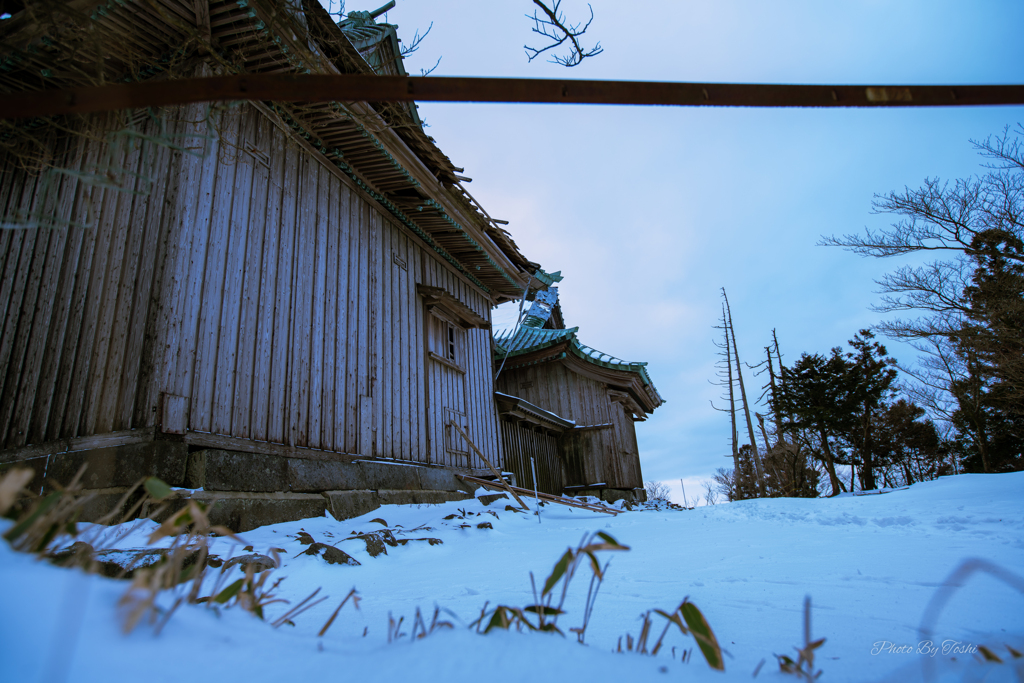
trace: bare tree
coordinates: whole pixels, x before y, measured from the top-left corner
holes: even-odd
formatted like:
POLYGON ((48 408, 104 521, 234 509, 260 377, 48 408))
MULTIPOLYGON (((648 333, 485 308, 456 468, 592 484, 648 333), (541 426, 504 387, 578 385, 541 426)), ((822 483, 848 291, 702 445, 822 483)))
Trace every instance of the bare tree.
POLYGON ((568 22, 560 9, 561 0, 554 0, 551 8, 539 0, 533 0, 539 11, 535 9, 533 15, 525 15, 534 21, 533 32, 549 39, 551 43, 539 49, 524 45, 529 62, 548 51, 568 43, 569 51, 568 55, 553 55, 549 62, 572 68, 581 63, 584 58, 595 56, 603 52, 599 41, 591 49, 584 49, 578 39, 589 29, 594 17, 592 8, 588 2, 590 17, 585 24, 568 22))
MULTIPOLYGON (((931 415, 947 424, 957 421, 960 426, 960 432, 969 438, 980 455, 984 471, 990 471, 990 459, 988 449, 988 422, 985 410, 985 398, 984 387, 977 379, 977 371, 970 365, 977 362, 976 355, 958 350, 954 341, 942 336, 938 336, 911 343, 921 354, 915 367, 899 367, 912 380, 901 387, 914 402, 926 409, 931 415)), ((959 466, 954 462, 954 470, 959 466)))
POLYGON ((668 486, 658 481, 649 481, 644 484, 648 502, 659 501, 668 501, 670 490, 668 486))
POLYGON ((715 481, 713 480, 706 480, 703 482, 704 494, 706 504, 712 506, 717 504, 718 500, 718 493, 715 481))
MULTIPOLYGON (((882 296, 881 303, 874 308, 880 312, 918 312, 924 315, 916 319, 896 319, 881 323, 877 328, 890 337, 907 340, 941 337, 957 339, 962 332, 964 319, 971 313, 971 303, 964 293, 971 284, 977 265, 974 258, 979 252, 979 240, 993 229, 1024 238, 1024 144, 1024 124, 1016 130, 1005 129, 1001 136, 971 143, 989 161, 987 174, 949 182, 928 177, 921 188, 875 195, 872 212, 902 217, 888 228, 878 232, 867 230, 865 234, 823 237, 819 243, 826 246, 840 246, 860 255, 886 258, 928 252, 946 254, 950 258, 915 266, 903 266, 877 280, 882 296)), ((1002 254, 1008 259, 1024 263, 1024 254, 1008 250, 1002 254)))
POLYGON ((725 496, 726 500, 730 502, 738 499, 734 497, 736 489, 735 483, 736 470, 728 470, 724 468, 718 468, 713 476, 713 480, 718 494, 725 496))
POLYGON ((723 350, 725 362, 724 375, 721 370, 721 360, 719 364, 719 370, 716 374, 721 378, 719 384, 728 388, 728 394, 729 407, 725 409, 716 408, 712 401, 712 407, 723 412, 729 412, 731 424, 731 450, 735 474, 731 480, 734 490, 729 494, 731 500, 740 500, 746 496, 746 483, 740 466, 738 436, 736 417, 735 387, 732 360, 732 346, 730 342, 730 330, 725 306, 723 302, 721 325, 715 328, 723 330, 724 338, 724 344, 713 343, 723 350))
POLYGON ((733 355, 736 361, 737 378, 741 394, 741 398, 746 420, 753 464, 757 483, 758 492, 761 497, 765 497, 764 472, 752 422, 750 406, 747 400, 734 328, 731 316, 731 311, 724 287, 722 291, 728 323, 727 321, 733 347, 733 355))

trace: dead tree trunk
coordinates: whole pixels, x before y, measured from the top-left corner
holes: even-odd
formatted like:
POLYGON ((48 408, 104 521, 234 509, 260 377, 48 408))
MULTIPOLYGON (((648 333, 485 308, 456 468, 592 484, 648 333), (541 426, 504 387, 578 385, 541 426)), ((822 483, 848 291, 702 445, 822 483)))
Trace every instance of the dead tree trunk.
MULTIPOLYGON (((773 404, 776 404, 777 392, 778 388, 776 382, 771 351, 771 347, 766 347, 766 351, 769 375, 771 399, 773 404)), ((773 410, 776 432, 776 436, 778 443, 785 444, 784 434, 782 424, 782 416, 779 411, 773 410)), ((773 329, 772 333, 773 343, 778 360, 781 373, 782 367, 781 355, 780 353, 775 330, 773 329)))
POLYGON ((732 338, 733 352, 736 359, 737 369, 737 375, 743 407, 747 424, 751 448, 751 453, 757 484, 758 493, 762 497, 766 496, 763 467, 756 440, 750 408, 747 400, 734 329, 731 316, 731 311, 724 287, 722 291, 728 323, 727 324, 732 338))
POLYGON ((726 322, 726 310, 723 304, 723 328, 725 335, 725 348, 727 364, 727 379, 729 391, 729 408, 731 423, 731 442, 734 465, 734 500, 743 500, 747 490, 739 460, 738 435, 736 420, 736 413, 730 342, 730 329, 726 322))

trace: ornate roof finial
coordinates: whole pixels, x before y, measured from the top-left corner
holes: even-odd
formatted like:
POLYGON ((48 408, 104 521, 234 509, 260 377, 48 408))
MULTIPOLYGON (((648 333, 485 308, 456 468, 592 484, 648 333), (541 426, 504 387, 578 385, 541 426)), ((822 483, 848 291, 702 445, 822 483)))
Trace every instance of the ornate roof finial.
POLYGON ((394 8, 396 4, 395 0, 391 0, 375 11, 353 11, 348 13, 346 18, 342 23, 349 27, 356 28, 375 25, 375 19, 394 8))

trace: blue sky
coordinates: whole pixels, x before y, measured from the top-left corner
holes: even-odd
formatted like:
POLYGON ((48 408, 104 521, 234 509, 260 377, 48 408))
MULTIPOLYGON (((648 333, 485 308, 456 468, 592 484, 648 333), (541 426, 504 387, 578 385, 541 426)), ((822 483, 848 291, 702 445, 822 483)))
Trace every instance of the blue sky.
MULTIPOLYGON (((567 324, 579 327, 582 342, 625 359, 646 361, 666 404, 637 427, 645 479, 697 481, 727 463, 729 419, 709 406, 721 391, 712 385, 721 286, 728 290, 742 359, 757 363, 775 327, 787 363, 805 352, 824 352, 877 321, 873 280, 899 263, 864 259, 840 250, 815 246, 820 236, 885 227, 889 218, 870 214, 872 194, 919 185, 925 177, 955 178, 979 171, 979 159, 969 143, 1024 120, 1024 107, 876 110, 797 110, 423 103, 419 109, 439 147, 474 180, 468 188, 494 217, 509 220, 509 229, 526 256, 565 276, 561 299, 567 324)), ((1024 1, 979 1, 715 2, 659 1, 631 4, 592 0, 595 19, 583 43, 601 42, 605 52, 572 69, 525 59, 523 44, 538 45, 530 31, 530 0, 400 0, 386 18, 406 41, 433 23, 433 30, 406 66, 413 75, 442 59, 434 75, 791 83, 941 84, 1024 83, 1024 1)), ((562 9, 574 19, 588 16, 586 2, 564 0, 562 9)), ((906 360, 910 351, 889 343, 893 356, 906 360)), ((349 1, 347 9, 374 9, 382 0, 371 7, 349 1)), ((747 373, 748 391, 761 382, 747 373)))

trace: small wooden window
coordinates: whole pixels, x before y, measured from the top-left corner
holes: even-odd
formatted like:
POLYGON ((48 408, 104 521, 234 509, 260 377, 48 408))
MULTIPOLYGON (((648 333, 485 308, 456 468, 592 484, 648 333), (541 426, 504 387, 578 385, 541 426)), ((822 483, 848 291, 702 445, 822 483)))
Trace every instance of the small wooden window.
POLYGON ((457 363, 456 350, 456 340, 455 327, 449 323, 447 325, 447 358, 454 363, 457 363))
POLYGON ((466 330, 454 322, 445 319, 434 309, 430 317, 428 356, 434 360, 464 374, 467 369, 462 365, 467 357, 466 344, 466 330))

